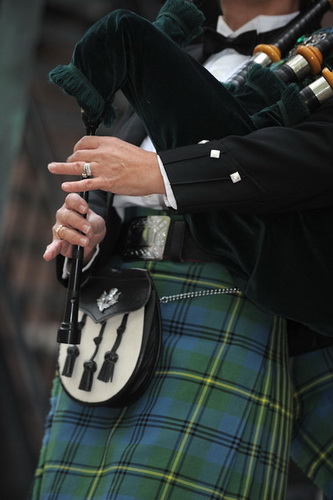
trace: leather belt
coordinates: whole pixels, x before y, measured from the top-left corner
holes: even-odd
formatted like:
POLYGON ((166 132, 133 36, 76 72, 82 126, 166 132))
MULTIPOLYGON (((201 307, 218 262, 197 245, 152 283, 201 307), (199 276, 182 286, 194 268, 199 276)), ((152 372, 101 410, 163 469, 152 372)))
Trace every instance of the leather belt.
POLYGON ((190 261, 209 262, 214 260, 203 252, 192 239, 190 232, 186 223, 183 219, 173 218, 166 215, 149 215, 151 216, 136 217, 125 223, 122 232, 120 254, 124 260, 154 260, 158 261, 165 260, 181 262, 190 261))

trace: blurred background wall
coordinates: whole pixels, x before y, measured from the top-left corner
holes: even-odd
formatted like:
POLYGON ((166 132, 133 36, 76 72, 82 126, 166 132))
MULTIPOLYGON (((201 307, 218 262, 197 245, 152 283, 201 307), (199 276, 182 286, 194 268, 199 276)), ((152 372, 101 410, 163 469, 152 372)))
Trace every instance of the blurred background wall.
MULTIPOLYGON (((5 500, 19 500, 27 498, 42 439, 45 418, 49 407, 49 395, 56 364, 57 348, 56 333, 63 316, 66 292, 55 280, 54 264, 46 264, 42 258, 45 246, 50 242, 55 211, 62 204, 63 195, 60 189, 61 178, 48 174, 47 165, 52 160, 62 161, 71 153, 73 145, 84 133, 79 110, 75 102, 48 83, 48 73, 55 65, 68 63, 74 46, 91 24, 111 10, 117 8, 129 8, 150 19, 154 19, 163 0, 0 0, 0 234, 0 383, 1 391, 0 422, 1 444, 0 467, 0 497, 5 500)), ((319 494, 292 465, 289 500, 314 500, 319 494)), ((216 15, 216 1, 203 0, 209 22, 216 15)), ((120 117, 127 104, 120 93, 116 98, 120 117)), ((98 132, 112 134, 112 129, 98 132)), ((324 24, 331 24, 329 15, 324 24)))

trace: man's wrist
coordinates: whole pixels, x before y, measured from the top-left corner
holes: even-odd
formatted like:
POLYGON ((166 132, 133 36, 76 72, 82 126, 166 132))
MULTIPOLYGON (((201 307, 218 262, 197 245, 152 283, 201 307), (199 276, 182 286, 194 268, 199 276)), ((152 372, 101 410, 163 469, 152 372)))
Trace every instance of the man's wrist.
MULTIPOLYGON (((84 267, 82 268, 82 272, 86 271, 91 267, 99 253, 100 248, 98 243, 97 245, 92 253, 90 258, 85 259, 84 267)), ((67 258, 65 258, 63 268, 62 275, 62 279, 67 279, 70 273, 71 267, 71 259, 67 258)))

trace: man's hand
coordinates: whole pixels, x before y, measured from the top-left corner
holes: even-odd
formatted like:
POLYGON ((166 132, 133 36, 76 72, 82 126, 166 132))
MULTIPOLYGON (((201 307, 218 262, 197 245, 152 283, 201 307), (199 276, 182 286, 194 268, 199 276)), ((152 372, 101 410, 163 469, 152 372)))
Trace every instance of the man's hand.
POLYGON ((50 172, 54 174, 81 176, 84 163, 90 163, 92 175, 89 179, 62 183, 62 189, 66 192, 78 192, 89 191, 97 189, 114 193, 132 196, 142 196, 152 194, 166 194, 162 176, 159 167, 156 153, 145 151, 124 141, 113 137, 85 136, 75 145, 73 154, 68 158, 66 163, 50 163, 48 167, 50 172))
POLYGON ((43 256, 46 261, 50 261, 60 254, 66 257, 70 258, 72 254, 73 245, 79 245, 84 247, 84 263, 87 263, 93 256, 96 246, 105 238, 106 228, 104 219, 90 210, 86 201, 77 194, 72 193, 67 196, 63 205, 56 213, 56 221, 52 229, 53 236, 53 240, 47 247, 43 256))

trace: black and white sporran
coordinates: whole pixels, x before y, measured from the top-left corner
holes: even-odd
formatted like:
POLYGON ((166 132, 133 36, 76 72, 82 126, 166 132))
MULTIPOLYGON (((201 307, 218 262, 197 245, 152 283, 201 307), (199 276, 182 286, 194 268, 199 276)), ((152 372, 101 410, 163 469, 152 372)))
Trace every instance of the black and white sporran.
POLYGON ((154 373, 160 350, 161 334, 158 297, 149 274, 146 270, 140 269, 117 270, 106 269, 91 278, 80 294, 80 320, 82 324, 81 342, 77 345, 60 344, 58 361, 61 384, 68 395, 79 403, 90 405, 120 407, 126 406, 138 399, 147 387, 154 373))

